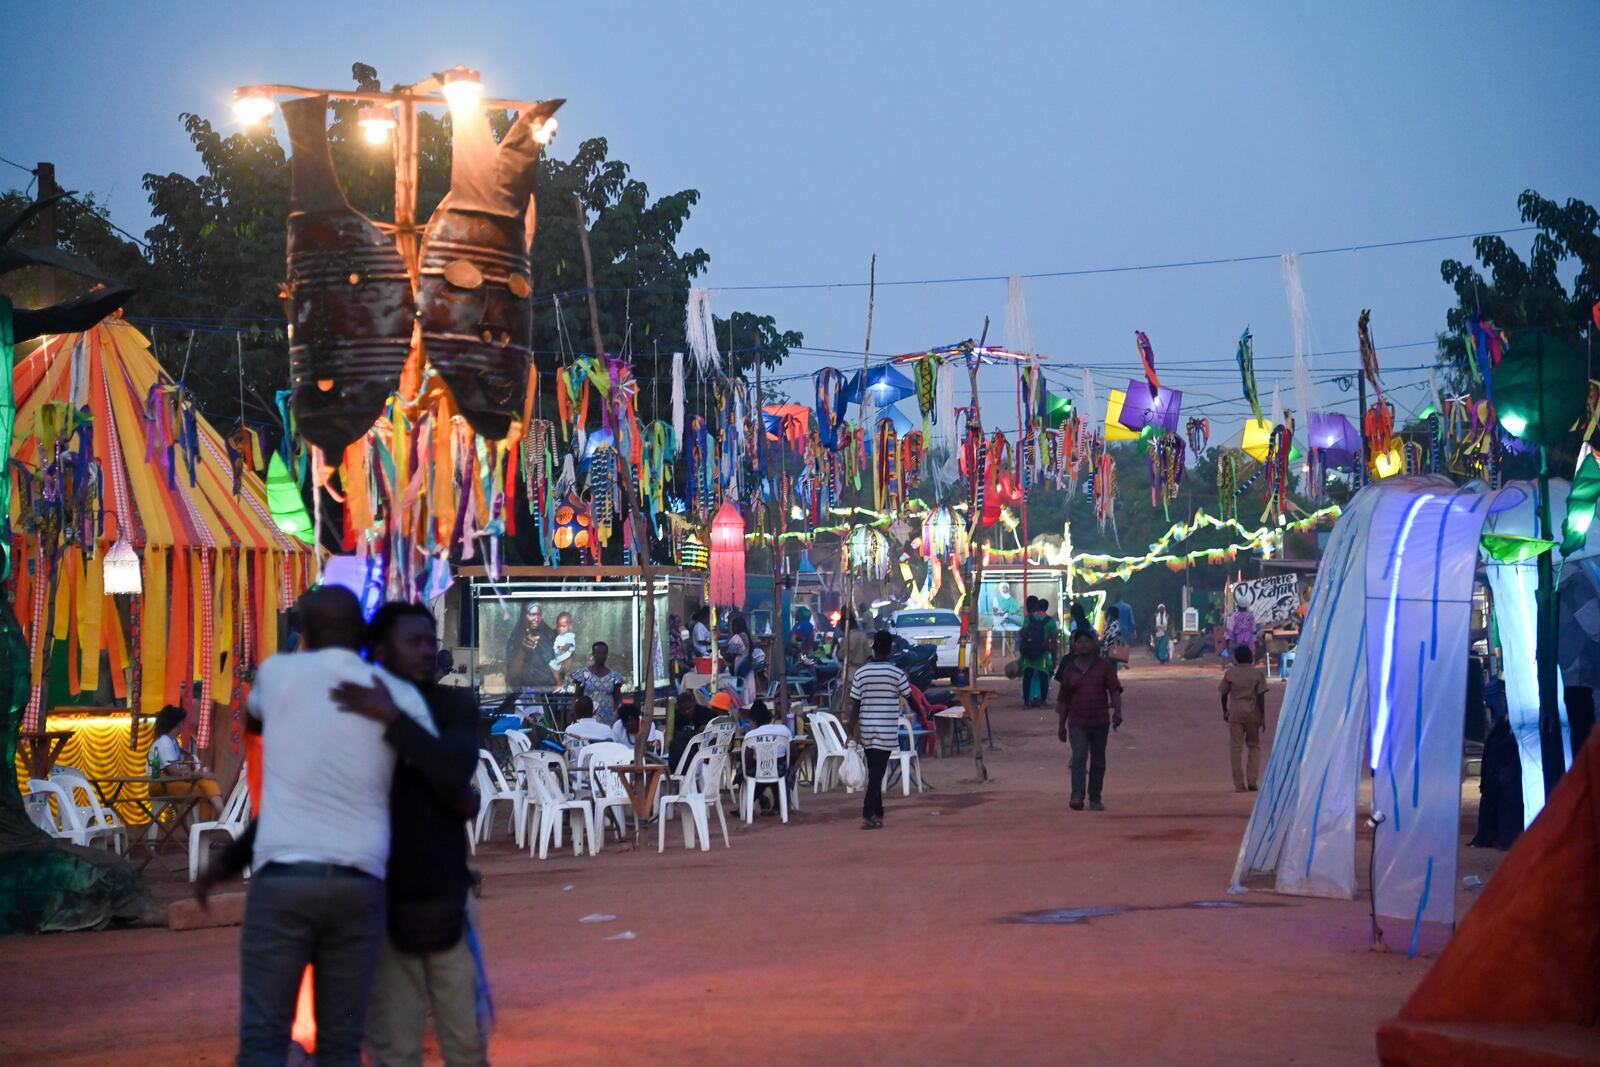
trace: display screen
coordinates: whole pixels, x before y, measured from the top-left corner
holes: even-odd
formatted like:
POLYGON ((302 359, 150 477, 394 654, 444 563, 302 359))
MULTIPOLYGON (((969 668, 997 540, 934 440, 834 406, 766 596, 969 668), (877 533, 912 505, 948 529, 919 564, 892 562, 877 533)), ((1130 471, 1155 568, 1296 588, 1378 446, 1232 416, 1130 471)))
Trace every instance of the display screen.
MULTIPOLYGON (((590 664, 595 641, 608 644, 608 666, 624 675, 626 688, 637 688, 641 682, 644 621, 638 598, 628 592, 589 593, 573 590, 547 593, 516 593, 504 596, 480 595, 477 599, 478 677, 483 693, 493 695, 526 689, 547 690, 564 689, 575 671, 590 664)), ((657 683, 668 680, 665 662, 667 598, 663 591, 656 596, 656 651, 654 660, 657 683)))

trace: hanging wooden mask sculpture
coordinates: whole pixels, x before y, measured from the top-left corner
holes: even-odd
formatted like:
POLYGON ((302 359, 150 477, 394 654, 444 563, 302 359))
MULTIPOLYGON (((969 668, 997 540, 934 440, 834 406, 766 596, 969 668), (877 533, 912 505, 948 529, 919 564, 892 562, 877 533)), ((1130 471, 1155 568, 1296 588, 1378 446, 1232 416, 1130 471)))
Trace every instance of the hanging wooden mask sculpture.
POLYGON ((532 316, 530 251, 533 235, 532 189, 542 145, 535 136, 564 101, 549 99, 522 113, 497 147, 484 111, 472 107, 452 116, 452 187, 429 221, 421 250, 420 313, 424 346, 430 361, 447 383, 459 411, 479 434, 492 439, 505 438, 513 418, 521 415, 527 384, 532 316))
POLYGON ((290 326, 291 390, 295 419, 304 438, 335 458, 370 429, 398 384, 409 351, 415 324, 415 304, 408 272, 394 241, 347 202, 336 176, 326 134, 327 97, 315 96, 286 102, 282 109, 291 140, 291 207, 288 222, 285 310, 290 326))

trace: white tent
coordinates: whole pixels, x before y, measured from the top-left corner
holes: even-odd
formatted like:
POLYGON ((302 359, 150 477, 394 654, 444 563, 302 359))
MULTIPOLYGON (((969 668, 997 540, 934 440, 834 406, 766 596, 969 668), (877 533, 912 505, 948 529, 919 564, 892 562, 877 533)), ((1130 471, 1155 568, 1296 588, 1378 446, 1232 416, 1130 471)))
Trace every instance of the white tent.
MULTIPOLYGON (((1232 876, 1236 888, 1249 876, 1270 874, 1279 893, 1348 898, 1354 896, 1357 801, 1363 773, 1371 773, 1373 806, 1387 816, 1375 833, 1374 889, 1378 914, 1413 921, 1453 922, 1471 601, 1483 533, 1534 535, 1536 486, 1517 482, 1496 491, 1479 485, 1462 488, 1437 475, 1382 480, 1357 494, 1339 520, 1324 552, 1265 776, 1232 876)), ((1526 815, 1530 821, 1543 802, 1534 660, 1534 565, 1487 562, 1505 661, 1508 704, 1522 754, 1526 815)), ((1551 490, 1555 529, 1560 530, 1567 486, 1551 490)))

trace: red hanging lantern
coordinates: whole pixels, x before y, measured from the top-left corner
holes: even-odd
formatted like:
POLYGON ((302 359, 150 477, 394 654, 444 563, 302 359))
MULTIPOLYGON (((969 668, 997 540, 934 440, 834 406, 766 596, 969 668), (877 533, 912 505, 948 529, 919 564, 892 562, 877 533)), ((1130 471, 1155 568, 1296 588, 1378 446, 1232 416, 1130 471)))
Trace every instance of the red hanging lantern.
POLYGON ((730 500, 725 501, 713 520, 711 530, 709 595, 714 605, 742 607, 745 599, 745 523, 736 505, 730 500))

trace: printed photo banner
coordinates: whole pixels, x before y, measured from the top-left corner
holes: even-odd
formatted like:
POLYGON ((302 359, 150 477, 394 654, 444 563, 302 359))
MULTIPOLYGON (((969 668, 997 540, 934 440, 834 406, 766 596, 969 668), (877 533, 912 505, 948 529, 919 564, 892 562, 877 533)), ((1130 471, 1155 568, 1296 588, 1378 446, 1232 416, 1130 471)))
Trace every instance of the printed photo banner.
POLYGON ((1258 626, 1274 625, 1291 620, 1299 604, 1298 579, 1295 574, 1283 574, 1252 580, 1238 582, 1232 587, 1235 611, 1241 607, 1250 610, 1255 617, 1258 626))

